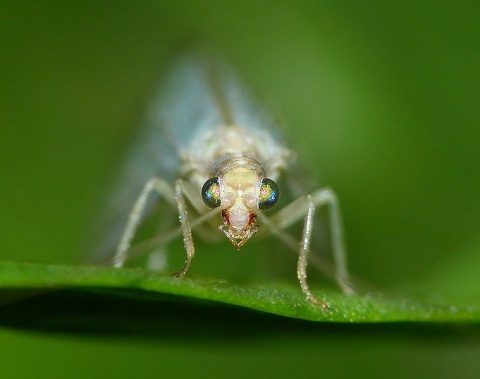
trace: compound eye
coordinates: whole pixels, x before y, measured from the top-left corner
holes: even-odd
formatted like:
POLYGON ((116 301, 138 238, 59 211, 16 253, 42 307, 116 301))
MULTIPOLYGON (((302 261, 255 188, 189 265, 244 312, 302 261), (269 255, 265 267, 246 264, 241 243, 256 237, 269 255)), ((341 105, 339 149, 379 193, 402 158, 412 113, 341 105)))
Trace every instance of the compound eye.
POLYGON ((202 187, 201 193, 203 201, 207 206, 211 208, 217 208, 220 204, 220 190, 219 179, 217 176, 206 181, 202 187))
POLYGON ((266 210, 273 208, 278 202, 279 198, 279 190, 277 184, 272 180, 268 178, 264 178, 261 183, 259 201, 258 205, 259 209, 266 210))

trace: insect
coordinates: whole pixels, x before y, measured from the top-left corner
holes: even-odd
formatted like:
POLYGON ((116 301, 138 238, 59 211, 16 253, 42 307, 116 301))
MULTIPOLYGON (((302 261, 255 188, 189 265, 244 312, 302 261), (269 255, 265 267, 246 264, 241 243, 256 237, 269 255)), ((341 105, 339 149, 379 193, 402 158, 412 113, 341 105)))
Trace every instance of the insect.
POLYGON ((341 217, 337 197, 331 189, 324 188, 299 197, 273 214, 282 190, 277 183, 283 172, 288 172, 295 159, 295 154, 284 144, 271 120, 256 107, 229 69, 221 62, 197 53, 178 60, 152 98, 136 146, 126 164, 124 185, 112 202, 111 231, 124 230, 120 233, 112 232, 107 235, 107 245, 119 241, 112 261, 114 267, 122 267, 131 254, 131 243, 139 226, 159 198, 165 199, 178 213, 181 226, 156 242, 163 243, 181 235, 184 241, 186 259, 184 269, 172 275, 183 278, 190 270, 195 253, 192 231, 202 225, 211 226, 226 237, 236 249, 242 248, 261 228, 275 235, 298 253, 297 275, 301 288, 308 300, 327 310, 328 304, 312 293, 307 282, 308 257, 314 228, 314 214, 318 207, 328 204, 336 281, 345 293, 351 293, 344 249, 341 217), (286 231, 289 226, 303 221, 303 235, 295 238, 286 231), (125 211, 125 206, 132 207, 130 211, 125 211))

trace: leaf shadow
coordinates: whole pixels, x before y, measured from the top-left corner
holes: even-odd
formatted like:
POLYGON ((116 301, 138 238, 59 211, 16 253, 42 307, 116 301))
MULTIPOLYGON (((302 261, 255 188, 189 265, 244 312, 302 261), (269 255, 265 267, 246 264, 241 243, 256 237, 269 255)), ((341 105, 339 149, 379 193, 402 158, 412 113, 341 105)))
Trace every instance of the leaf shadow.
POLYGON ((399 339, 424 339, 430 341, 464 341, 466 337, 479 341, 480 329, 478 324, 448 324, 408 323, 402 322, 373 324, 319 323, 279 316, 221 303, 128 289, 105 289, 101 288, 63 289, 46 291, 26 289, 5 289, 0 292, 1 299, 11 298, 11 301, 3 303, 0 313, 0 326, 46 333, 64 334, 90 337, 125 338, 171 342, 193 345, 230 344, 233 340, 237 344, 249 344, 258 340, 298 338, 323 340, 327 338, 371 338, 373 334, 399 339))

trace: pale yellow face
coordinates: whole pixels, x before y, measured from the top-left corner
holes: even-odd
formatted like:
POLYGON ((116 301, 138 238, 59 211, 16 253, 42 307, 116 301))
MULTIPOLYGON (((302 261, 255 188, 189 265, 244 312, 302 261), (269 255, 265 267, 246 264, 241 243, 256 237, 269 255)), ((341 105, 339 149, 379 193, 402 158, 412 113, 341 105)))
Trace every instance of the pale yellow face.
POLYGON ((258 209, 260 190, 262 179, 252 170, 248 168, 237 167, 231 169, 219 178, 220 190, 220 201, 222 208, 222 215, 225 222, 220 228, 234 245, 239 248, 245 244, 258 230, 256 223, 256 213, 258 209))
POLYGON ((253 168, 240 166, 229 167, 218 175, 220 176, 208 179, 204 184, 202 188, 202 198, 206 205, 212 208, 221 207, 224 222, 219 228, 227 237, 238 250, 259 230, 256 222, 258 210, 267 210, 271 208, 277 203, 279 196, 279 191, 277 186, 273 180, 263 177, 263 172, 256 170, 253 168))

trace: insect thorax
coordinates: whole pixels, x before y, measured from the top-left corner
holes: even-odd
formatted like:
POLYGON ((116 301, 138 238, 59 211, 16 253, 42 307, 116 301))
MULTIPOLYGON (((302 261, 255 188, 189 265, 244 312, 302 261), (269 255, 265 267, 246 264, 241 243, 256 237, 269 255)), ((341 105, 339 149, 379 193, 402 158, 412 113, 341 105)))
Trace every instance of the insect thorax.
POLYGON ((193 138, 191 143, 182 153, 182 175, 193 179, 200 186, 209 178, 224 173, 234 166, 242 166, 252 168, 260 177, 267 176, 276 179, 281 169, 286 167, 293 156, 291 151, 272 138, 269 134, 259 130, 235 126, 220 126, 193 138))

